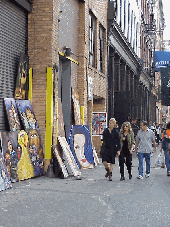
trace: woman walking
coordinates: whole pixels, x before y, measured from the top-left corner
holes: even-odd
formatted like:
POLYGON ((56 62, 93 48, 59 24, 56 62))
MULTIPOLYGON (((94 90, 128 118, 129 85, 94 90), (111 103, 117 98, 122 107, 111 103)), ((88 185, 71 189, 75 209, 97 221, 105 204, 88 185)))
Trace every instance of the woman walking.
POLYGON ((132 156, 133 150, 135 146, 134 134, 132 128, 131 129, 131 124, 128 122, 124 122, 122 125, 121 129, 119 134, 120 134, 121 151, 120 153, 119 160, 120 172, 121 176, 120 181, 121 181, 125 180, 124 173, 124 163, 126 163, 127 168, 129 175, 129 179, 133 178, 132 177, 131 168, 132 156))
POLYGON ((116 120, 113 118, 112 117, 109 121, 109 127, 104 130, 103 135, 103 140, 104 152, 102 156, 102 161, 104 165, 107 172, 105 176, 107 178, 109 175, 109 181, 112 181, 112 176, 113 166, 115 163, 115 157, 118 152, 118 157, 120 153, 120 141, 119 134, 117 128, 116 120), (109 169, 108 163, 110 163, 110 167, 109 169))

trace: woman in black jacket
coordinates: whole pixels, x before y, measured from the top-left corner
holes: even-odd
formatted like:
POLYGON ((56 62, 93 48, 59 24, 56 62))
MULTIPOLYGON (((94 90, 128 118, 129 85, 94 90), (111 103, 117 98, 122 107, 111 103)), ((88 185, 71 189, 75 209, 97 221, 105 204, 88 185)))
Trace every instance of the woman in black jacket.
POLYGON ((104 130, 103 134, 104 152, 102 156, 102 161, 104 165, 107 172, 105 176, 107 178, 109 175, 109 181, 112 181, 112 176, 113 166, 115 163, 115 157, 118 152, 118 157, 120 154, 120 141, 119 134, 117 128, 116 120, 113 118, 112 117, 109 121, 109 127, 104 130), (108 163, 110 163, 110 167, 109 169, 108 163))

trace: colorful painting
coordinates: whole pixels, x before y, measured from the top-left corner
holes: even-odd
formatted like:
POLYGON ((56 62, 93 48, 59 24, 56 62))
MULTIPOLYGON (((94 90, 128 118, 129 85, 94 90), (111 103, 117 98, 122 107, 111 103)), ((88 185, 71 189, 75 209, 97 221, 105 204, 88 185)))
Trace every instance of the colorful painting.
POLYGON ((58 139, 62 148, 63 152, 64 159, 66 162, 66 166, 68 170, 68 171, 71 175, 72 172, 74 176, 78 178, 82 177, 81 176, 81 172, 78 169, 78 168, 77 164, 75 160, 68 144, 65 137, 60 137, 59 135, 58 139))
POLYGON ((54 148, 54 153, 58 161, 60 167, 62 171, 64 178, 67 178, 68 176, 67 168, 66 167, 62 160, 62 158, 60 156, 57 145, 55 149, 54 148))
POLYGON ((93 124, 92 133, 94 135, 102 135, 105 128, 107 128, 106 119, 107 121, 107 116, 106 112, 102 112, 98 113, 93 113, 93 121, 92 126, 93 124))
POLYGON ((17 109, 15 100, 12 98, 4 98, 5 107, 6 111, 9 124, 10 131, 14 131, 22 129, 21 128, 20 122, 19 120, 18 111, 17 109))
POLYGON ((17 77, 16 82, 15 96, 15 99, 23 99, 23 100, 28 98, 28 77, 29 73, 28 62, 28 56, 25 54, 21 53, 20 56, 18 67, 17 77))
POLYGON ((75 121, 75 125, 80 125, 82 124, 81 119, 80 106, 79 102, 79 98, 78 91, 74 89, 72 89, 72 95, 74 110, 75 121))
POLYGON ((61 100, 62 99, 58 98, 58 106, 57 110, 58 108, 57 117, 57 131, 58 131, 57 135, 63 137, 65 137, 64 123, 63 118, 62 105, 61 100))
POLYGON ((94 161, 93 150, 92 146, 91 137, 89 129, 90 128, 86 125, 73 125, 69 127, 68 126, 66 133, 66 137, 71 149, 71 151, 80 169, 81 168, 85 169, 88 168, 94 168, 94 161))
POLYGON ((12 188, 12 185, 9 177, 8 174, 5 163, 4 162, 3 156, 1 152, 1 149, 0 151, 0 191, 1 191, 12 188))
POLYGON ((41 143, 40 129, 29 129, 31 130, 24 131, 24 130, 12 132, 2 132, 2 147, 4 159, 8 174, 12 182, 15 182, 19 180, 23 180, 31 178, 35 176, 38 176, 43 174, 43 160, 44 158, 41 143))
POLYGON ((44 156, 41 141, 41 133, 40 129, 28 129, 30 130, 26 130, 26 131, 28 135, 28 150, 32 165, 34 169, 34 176, 39 176, 43 174, 44 169, 43 164, 44 160, 44 156))
POLYGON ((38 128, 38 124, 36 119, 35 116, 32 105, 30 101, 31 100, 16 100, 17 107, 19 111, 20 116, 23 123, 25 129, 33 129, 38 128))
POLYGON ((21 157, 22 153, 22 148, 18 143, 18 132, 20 131, 16 131, 14 132, 3 132, 1 133, 2 137, 2 148, 5 164, 7 169, 8 175, 10 178, 12 182, 14 182, 18 181, 18 163, 21 157))

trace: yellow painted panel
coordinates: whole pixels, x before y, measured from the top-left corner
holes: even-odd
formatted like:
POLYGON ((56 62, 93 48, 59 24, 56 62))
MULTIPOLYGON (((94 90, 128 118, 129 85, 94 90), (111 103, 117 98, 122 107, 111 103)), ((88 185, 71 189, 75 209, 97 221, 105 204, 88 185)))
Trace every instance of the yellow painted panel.
POLYGON ((47 83, 46 90, 46 126, 45 143, 45 159, 51 159, 51 155, 52 139, 53 119, 53 69, 54 68, 50 67, 48 68, 47 69, 47 80, 46 85, 47 83))
POLYGON ((82 125, 84 125, 84 106, 81 106, 81 113, 82 125))

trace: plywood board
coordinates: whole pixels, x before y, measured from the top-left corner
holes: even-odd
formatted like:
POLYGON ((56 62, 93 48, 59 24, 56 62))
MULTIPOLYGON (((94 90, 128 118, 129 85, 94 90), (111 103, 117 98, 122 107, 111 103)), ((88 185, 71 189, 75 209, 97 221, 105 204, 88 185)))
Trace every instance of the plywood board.
POLYGON ((80 125, 82 124, 81 117, 80 108, 79 99, 79 95, 77 90, 76 89, 72 89, 72 95, 74 110, 75 121, 75 125, 80 125))
POLYGON ((57 120, 58 128, 57 126, 58 130, 57 135, 63 137, 65 137, 64 123, 63 118, 62 105, 61 100, 62 99, 58 98, 58 106, 57 104, 58 108, 57 113, 58 111, 57 116, 57 120))

